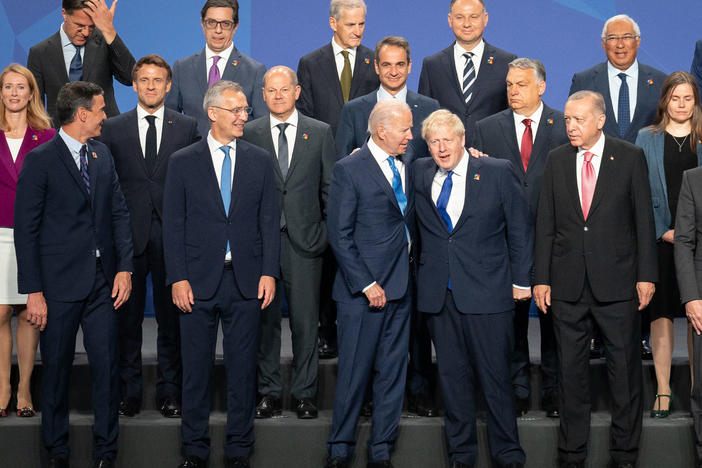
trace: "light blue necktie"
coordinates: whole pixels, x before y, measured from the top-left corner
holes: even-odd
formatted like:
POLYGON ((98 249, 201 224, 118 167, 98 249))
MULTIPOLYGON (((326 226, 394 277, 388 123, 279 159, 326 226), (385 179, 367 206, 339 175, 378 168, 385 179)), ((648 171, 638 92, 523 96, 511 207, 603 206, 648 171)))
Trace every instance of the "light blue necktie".
POLYGON ((393 190, 399 206, 403 215, 404 215, 407 203, 407 199, 405 195, 402 187, 402 183, 400 174, 395 164, 393 156, 389 156, 387 159, 393 174, 392 185, 393 190))
POLYGON ((620 73, 617 75, 622 81, 619 92, 617 124, 618 124, 619 135, 622 139, 630 126, 630 111, 629 88, 626 80, 627 76, 625 73, 620 73))
MULTIPOLYGON (((219 148, 223 151, 225 156, 222 164, 221 175, 221 180, 220 191, 226 215, 227 215, 228 217, 231 199, 231 169, 230 146, 223 146, 219 148)), ((230 253, 230 248, 229 241, 227 241, 226 253, 230 253)))

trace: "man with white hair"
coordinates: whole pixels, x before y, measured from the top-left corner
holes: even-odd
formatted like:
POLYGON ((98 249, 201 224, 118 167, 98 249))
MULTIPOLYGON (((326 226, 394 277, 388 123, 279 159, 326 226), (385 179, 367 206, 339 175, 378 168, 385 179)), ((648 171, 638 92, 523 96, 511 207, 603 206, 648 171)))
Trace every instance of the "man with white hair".
POLYGON ((370 139, 354 156, 341 159, 334 166, 327 213, 327 221, 329 241, 339 265, 332 292, 338 310, 339 350, 338 372, 332 425, 328 442, 328 459, 325 467, 346 467, 354 452, 356 425, 366 388, 372 379, 374 409, 372 417, 373 424, 368 445, 368 467, 391 467, 390 454, 397 436, 402 407, 407 368, 410 318, 413 293, 411 263, 414 232, 414 202, 409 170, 398 157, 404 153, 412 136, 412 112, 406 103, 393 99, 380 101, 369 116, 370 139))

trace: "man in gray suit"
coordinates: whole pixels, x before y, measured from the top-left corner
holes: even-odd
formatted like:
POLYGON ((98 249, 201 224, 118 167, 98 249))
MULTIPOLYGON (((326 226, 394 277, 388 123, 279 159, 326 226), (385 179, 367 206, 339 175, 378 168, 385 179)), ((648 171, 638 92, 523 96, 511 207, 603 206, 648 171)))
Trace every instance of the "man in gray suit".
MULTIPOLYGON (((322 266, 322 256, 327 246, 325 208, 333 166, 336 160, 333 138, 330 125, 305 116, 297 111, 295 106, 301 91, 295 72, 287 67, 277 65, 264 74, 263 98, 269 110, 269 114, 246 124, 243 138, 275 155, 276 181, 280 195, 281 257, 281 279, 288 303, 292 336, 294 368, 292 374, 291 392, 298 419, 317 418, 316 396, 318 359, 317 348, 317 326, 319 311, 319 296, 322 266)), ((262 312, 260 323, 260 343, 258 355, 258 390, 261 396, 256 411, 256 418, 267 418, 281 413, 282 378, 280 373, 281 319, 279 294, 273 304, 262 312)))
POLYGON ((239 24, 238 5, 237 0, 207 0, 201 11, 201 24, 206 42, 205 48, 190 56, 177 60, 173 67, 173 76, 171 90, 166 98, 166 106, 193 117, 198 121, 198 129, 201 135, 206 135, 210 127, 210 122, 203 109, 202 104, 205 93, 210 86, 221 79, 233 81, 241 85, 248 103, 252 106, 254 119, 263 116, 267 111, 260 92, 265 66, 240 52, 233 44, 233 38, 239 24))

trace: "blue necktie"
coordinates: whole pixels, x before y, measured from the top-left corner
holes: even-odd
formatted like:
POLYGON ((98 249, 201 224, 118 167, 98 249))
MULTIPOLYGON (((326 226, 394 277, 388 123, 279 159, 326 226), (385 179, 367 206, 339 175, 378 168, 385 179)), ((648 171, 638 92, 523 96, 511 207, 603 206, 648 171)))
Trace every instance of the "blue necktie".
POLYGON ((450 217, 446 210, 452 189, 453 184, 452 179, 453 171, 449 171, 445 180, 443 183, 442 188, 436 203, 437 209, 443 220, 450 233, 453 228, 452 222, 450 217))
POLYGON ((85 144, 81 146, 79 154, 80 168, 80 172, 82 180, 86 187, 88 194, 90 194, 90 183, 88 170, 87 155, 87 146, 85 144))
POLYGON ((392 186, 393 190, 399 206, 403 215, 404 215, 407 203, 407 199, 405 195, 402 187, 402 183, 400 174, 395 164, 393 155, 387 158, 387 160, 393 173, 392 186))
POLYGON ((630 111, 629 90, 626 78, 628 76, 624 73, 619 73, 617 76, 621 79, 622 83, 619 91, 617 125, 618 123, 619 135, 622 139, 629 128, 630 122, 630 111))
POLYGON ((474 81, 475 83, 476 76, 474 64, 472 60, 473 52, 467 52, 462 55, 466 58, 466 62, 464 68, 462 86, 464 101, 467 104, 470 100, 472 96, 474 81))
POLYGON ((69 82, 80 81, 82 78, 83 69, 82 66, 81 51, 81 47, 74 45, 76 52, 74 56, 69 65, 69 82))
MULTIPOLYGON (((223 151, 225 156, 222 164, 221 175, 221 183, 220 187, 221 195, 226 215, 228 216, 229 212, 231 197, 231 169, 230 146, 223 146, 219 148, 223 151)), ((230 249, 229 241, 227 241, 226 253, 229 253, 230 249)))

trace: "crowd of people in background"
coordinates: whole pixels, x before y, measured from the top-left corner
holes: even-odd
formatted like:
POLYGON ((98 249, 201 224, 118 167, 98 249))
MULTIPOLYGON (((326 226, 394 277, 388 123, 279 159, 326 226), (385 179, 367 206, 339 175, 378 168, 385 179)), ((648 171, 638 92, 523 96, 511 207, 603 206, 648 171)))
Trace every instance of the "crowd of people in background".
POLYGON ((350 467, 360 415, 372 418, 367 467, 390 467, 405 397, 408 411, 422 418, 439 416, 434 390, 438 378, 450 468, 473 467, 477 458, 476 407, 485 400, 490 458, 500 468, 524 467, 527 455, 519 443, 516 420, 532 409, 528 327, 532 303, 537 307, 541 344, 541 410, 559 421, 557 465, 562 468, 585 467, 590 427, 589 365, 592 354, 606 358, 611 396, 610 467, 633 468, 637 463, 643 415, 642 357, 650 340, 657 385, 651 418, 668 418, 674 402, 670 384, 675 318, 687 317, 697 466, 702 468, 702 381, 702 285, 702 167, 702 40, 697 43, 691 70, 665 73, 636 60, 642 34, 634 18, 620 14, 605 21, 600 41, 607 60, 575 74, 563 112, 545 104, 546 68, 536 57, 518 57, 483 40, 489 17, 484 0, 449 0, 448 21, 456 42, 422 61, 417 93, 406 87, 412 64, 409 41, 399 36, 385 36, 372 49, 362 45, 367 9, 363 0, 330 0, 331 41, 301 57, 296 71, 284 66, 267 67, 235 48, 240 9, 236 0, 205 0, 200 16, 204 48, 172 65, 155 53, 135 60, 115 29, 116 0, 63 0, 60 30, 30 49, 26 67, 12 63, 0 73, 0 408, 0 418, 8 417, 11 397, 12 318, 16 313, 19 378, 14 412, 21 418, 36 415, 29 386, 38 342, 42 359, 41 435, 50 468, 69 467, 69 385, 78 328, 82 328, 93 383, 95 468, 115 466, 120 417, 137 417, 143 405, 142 325, 150 277, 157 325, 157 407, 164 418, 181 418, 182 468, 206 467, 210 456, 210 378, 220 322, 223 334, 227 413, 224 466, 248 468, 254 445, 254 421, 282 414, 281 313, 287 309, 292 337, 291 407, 299 419, 316 419, 319 359, 339 358, 326 468, 350 467), (121 114, 114 98, 113 79, 135 89, 136 107, 121 114), (432 342, 438 371, 432 367, 432 342))

